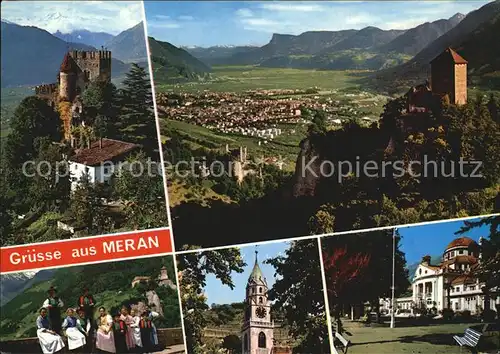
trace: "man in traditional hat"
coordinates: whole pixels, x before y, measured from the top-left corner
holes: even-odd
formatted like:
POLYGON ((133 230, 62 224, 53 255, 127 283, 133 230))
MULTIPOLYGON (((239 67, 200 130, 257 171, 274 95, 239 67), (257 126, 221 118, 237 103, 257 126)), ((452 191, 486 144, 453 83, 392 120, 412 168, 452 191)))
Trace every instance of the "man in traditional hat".
POLYGON ((51 330, 52 330, 60 335, 62 322, 61 317, 61 309, 64 305, 60 298, 56 294, 56 290, 52 285, 48 292, 48 297, 42 306, 48 310, 48 316, 50 324, 51 330))
POLYGON ((96 303, 93 297, 89 292, 88 286, 83 289, 83 295, 80 296, 78 302, 78 308, 84 310, 85 314, 85 316, 92 326, 94 325, 94 313, 95 303, 96 303))

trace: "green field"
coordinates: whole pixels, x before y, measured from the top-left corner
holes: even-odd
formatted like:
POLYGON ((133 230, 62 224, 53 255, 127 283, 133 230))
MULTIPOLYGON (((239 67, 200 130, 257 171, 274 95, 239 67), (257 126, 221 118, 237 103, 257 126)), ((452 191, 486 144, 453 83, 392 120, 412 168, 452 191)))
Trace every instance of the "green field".
MULTIPOLYGON (((174 130, 180 132, 183 136, 185 142, 190 144, 192 149, 210 146, 217 145, 217 149, 223 150, 228 143, 231 150, 240 146, 247 147, 252 156, 259 157, 263 156, 265 157, 281 155, 285 162, 284 170, 294 170, 295 162, 297 156, 300 150, 299 143, 305 136, 307 127, 295 125, 287 128, 289 131, 292 127, 295 131, 293 134, 288 131, 277 138, 273 141, 268 141, 268 143, 259 145, 258 143, 261 139, 254 137, 218 133, 209 129, 196 125, 169 119, 162 119, 160 122, 160 128, 163 133, 168 129, 174 130)), ((167 137, 162 137, 163 141, 167 137)))
POLYGON ((213 66, 212 80, 206 81, 164 85, 160 82, 155 84, 159 92, 173 91, 180 92, 194 92, 202 90, 206 90, 216 92, 241 92, 260 89, 268 90, 275 89, 305 89, 315 87, 325 90, 336 90, 350 88, 359 88, 359 80, 369 73, 365 71, 345 71, 313 70, 268 68, 253 66, 213 66))
POLYGON ((422 353, 445 354, 457 354, 463 352, 453 339, 453 335, 463 335, 465 329, 476 324, 441 324, 425 326, 405 327, 397 327, 393 329, 386 327, 371 327, 351 328, 348 322, 346 328, 352 335, 345 338, 351 341, 349 348, 349 353, 357 354, 385 353, 422 353))

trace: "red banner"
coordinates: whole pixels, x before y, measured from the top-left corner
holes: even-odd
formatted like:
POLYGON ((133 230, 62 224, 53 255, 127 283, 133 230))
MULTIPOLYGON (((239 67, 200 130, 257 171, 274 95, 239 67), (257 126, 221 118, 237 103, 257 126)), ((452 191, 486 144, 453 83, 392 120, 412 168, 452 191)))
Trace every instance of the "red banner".
POLYGON ((163 229, 151 230, 101 236, 89 237, 36 244, 23 245, 0 248, 0 273, 15 272, 55 267, 67 265, 73 265, 134 258, 152 255, 158 255, 172 252, 172 247, 170 229, 163 229))

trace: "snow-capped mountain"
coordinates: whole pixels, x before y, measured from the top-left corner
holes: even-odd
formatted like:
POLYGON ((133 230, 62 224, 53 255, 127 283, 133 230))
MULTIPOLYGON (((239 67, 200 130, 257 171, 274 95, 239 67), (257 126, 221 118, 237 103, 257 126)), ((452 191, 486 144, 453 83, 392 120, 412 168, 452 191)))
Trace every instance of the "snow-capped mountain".
POLYGON ((24 272, 0 275, 0 306, 2 306, 29 287, 36 283, 49 279, 51 279, 55 271, 55 270, 36 270, 32 271, 28 271, 24 272))
POLYGON ((67 42, 80 43, 86 44, 94 47, 99 48, 104 45, 111 40, 114 36, 108 33, 104 32, 94 32, 84 29, 79 29, 64 33, 59 30, 53 33, 54 36, 63 40, 67 42))

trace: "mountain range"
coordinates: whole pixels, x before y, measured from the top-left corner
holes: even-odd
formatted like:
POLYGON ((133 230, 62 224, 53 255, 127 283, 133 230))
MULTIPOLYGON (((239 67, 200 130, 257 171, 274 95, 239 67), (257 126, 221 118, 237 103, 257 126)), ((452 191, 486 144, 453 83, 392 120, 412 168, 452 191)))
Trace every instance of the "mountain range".
POLYGON ((211 70, 209 66, 196 58, 183 49, 166 42, 159 41, 152 37, 149 37, 149 45, 153 70, 153 77, 159 82, 171 82, 171 83, 203 79, 208 77, 211 70))
MULTIPOLYGON (((23 26, 2 20, 1 25, 1 87, 8 87, 32 85, 55 82, 62 59, 68 50, 98 50, 91 44, 98 44, 105 40, 107 34, 90 32, 84 30, 71 32, 81 36, 74 42, 64 41, 72 37, 58 32, 52 34, 45 30, 32 26, 23 26)), ((147 58, 143 24, 139 24, 115 36, 111 36, 104 46, 112 52, 112 78, 117 78, 124 75, 130 68, 130 62, 135 62, 143 66, 147 66, 147 58)))
MULTIPOLYGON (((375 73, 368 83, 375 86, 379 89, 386 89, 390 86, 394 90, 421 82, 428 77, 429 69, 429 62, 448 47, 454 49, 469 62, 468 71, 472 78, 476 77, 480 78, 486 75, 498 76, 500 69, 500 49, 497 36, 500 31, 500 0, 496 0, 470 13, 454 27, 428 45, 407 62, 399 66, 375 73)), ((497 80, 496 85, 500 86, 497 80)))
POLYGON ((169 67, 170 71, 162 69, 162 75, 156 78, 159 83, 180 76, 188 79, 200 75, 179 75, 179 71, 186 72, 209 72, 207 67, 214 65, 255 65, 265 67, 332 70, 369 70, 375 72, 361 83, 381 92, 392 93, 400 93, 409 87, 428 78, 429 62, 448 47, 452 48, 469 61, 469 70, 472 78, 471 83, 486 83, 500 88, 500 46, 494 44, 498 42, 497 35, 500 31, 500 0, 496 0, 485 5, 480 8, 465 15, 458 13, 449 18, 421 24, 407 30, 384 30, 374 27, 367 27, 360 30, 325 31, 309 31, 298 35, 282 34, 273 34, 270 42, 261 47, 247 46, 182 47, 178 48, 167 42, 162 42, 164 47, 168 46, 171 52, 176 51, 175 61, 171 63, 172 55, 161 57, 161 52, 152 50, 153 61, 162 62, 161 67, 169 67), (180 65, 182 69, 172 70, 180 65))
POLYGON ((371 26, 358 30, 326 31, 313 31, 305 32, 299 35, 279 34, 273 34, 269 43, 261 47, 252 47, 244 46, 228 48, 224 47, 194 48, 186 48, 192 55, 211 65, 259 65, 265 67, 281 67, 319 69, 366 69, 377 70, 398 65, 407 61, 414 55, 423 48, 458 24, 466 16, 459 13, 448 19, 443 19, 430 23, 426 23, 408 30, 384 30, 371 26))
POLYGON ((74 30, 68 33, 63 33, 57 30, 53 35, 58 38, 66 42, 70 42, 86 44, 92 46, 96 48, 100 48, 110 41, 114 36, 108 33, 102 32, 93 32, 86 30, 74 30))
POLYGON ((4 305, 21 293, 26 289, 30 287, 34 284, 40 282, 50 279, 53 276, 54 272, 53 270, 44 270, 40 271, 26 272, 18 273, 1 275, 0 278, 1 285, 0 290, 0 307, 4 305))

